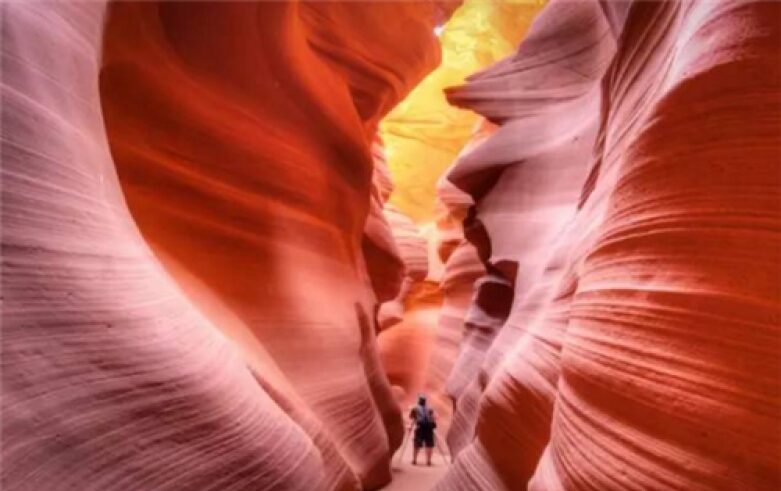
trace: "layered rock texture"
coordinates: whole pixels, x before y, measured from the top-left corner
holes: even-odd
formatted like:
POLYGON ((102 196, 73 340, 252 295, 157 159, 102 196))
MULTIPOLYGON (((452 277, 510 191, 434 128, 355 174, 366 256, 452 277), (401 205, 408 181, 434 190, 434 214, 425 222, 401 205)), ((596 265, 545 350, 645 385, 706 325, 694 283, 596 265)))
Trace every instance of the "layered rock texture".
POLYGON ((106 490, 373 489, 390 480, 389 458, 401 439, 401 418, 375 347, 375 310, 379 301, 395 298, 404 275, 403 264, 378 205, 383 202, 381 176, 372 179, 372 143, 380 118, 439 62, 439 44, 433 32, 454 6, 440 3, 247 3, 10 3, 2 4, 3 257, 2 484, 3 490, 106 490))
POLYGON ((766 490, 781 486, 779 421, 781 396, 779 380, 781 283, 781 134, 781 4, 774 2, 552 2, 541 12, 517 53, 448 92, 450 102, 480 113, 500 128, 479 146, 461 156, 446 178, 475 201, 465 220, 465 237, 474 244, 486 268, 464 320, 467 329, 447 387, 456 405, 449 441, 458 459, 437 490, 766 490))
POLYGON ((391 480, 390 457, 402 441, 402 408, 422 390, 430 394, 455 461, 435 489, 484 491, 775 490, 781 487, 781 337, 781 3, 746 0, 629 2, 553 0, 541 10, 520 46, 516 46, 541 3, 468 1, 442 33, 446 62, 401 105, 395 106, 441 61, 438 31, 456 6, 448 2, 2 2, 2 457, 0 488, 9 491, 85 491, 334 490, 377 489, 391 480), (409 104, 434 93, 431 112, 409 104), (462 82, 464 76, 511 52, 515 53, 462 82))
POLYGON ((534 17, 544 4, 544 0, 465 0, 448 21, 436 28, 442 47, 442 63, 433 71, 400 103, 382 120, 380 130, 387 149, 389 165, 396 187, 390 202, 420 226, 432 225, 437 216, 437 183, 441 175, 453 162, 471 136, 475 125, 481 118, 472 112, 449 104, 444 93, 445 88, 463 83, 466 77, 513 53, 534 17))

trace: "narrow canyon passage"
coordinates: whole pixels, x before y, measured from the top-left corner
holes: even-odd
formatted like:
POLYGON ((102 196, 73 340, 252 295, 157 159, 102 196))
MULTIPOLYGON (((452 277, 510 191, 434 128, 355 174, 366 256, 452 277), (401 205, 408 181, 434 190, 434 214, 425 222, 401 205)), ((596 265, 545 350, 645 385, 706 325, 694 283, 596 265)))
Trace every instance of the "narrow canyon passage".
POLYGON ((0 488, 4 491, 250 491, 265 490, 508 491, 775 491, 781 486, 781 3, 771 0, 485 0, 202 2, 1 2, 2 287, 0 488), (413 466, 409 412, 423 394, 437 421, 434 466, 413 466))

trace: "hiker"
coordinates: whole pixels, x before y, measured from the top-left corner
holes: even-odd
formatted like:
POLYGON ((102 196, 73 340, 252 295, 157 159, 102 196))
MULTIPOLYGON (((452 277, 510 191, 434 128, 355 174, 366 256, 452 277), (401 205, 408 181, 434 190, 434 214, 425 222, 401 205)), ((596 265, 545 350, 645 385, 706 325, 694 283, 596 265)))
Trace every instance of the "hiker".
POLYGON ((426 406, 426 398, 423 394, 418 397, 418 403, 410 412, 409 417, 415 426, 414 438, 413 457, 412 464, 417 466, 417 457, 421 447, 426 447, 426 458, 428 467, 432 465, 431 459, 435 442, 434 431, 436 427, 436 422, 433 410, 426 406))

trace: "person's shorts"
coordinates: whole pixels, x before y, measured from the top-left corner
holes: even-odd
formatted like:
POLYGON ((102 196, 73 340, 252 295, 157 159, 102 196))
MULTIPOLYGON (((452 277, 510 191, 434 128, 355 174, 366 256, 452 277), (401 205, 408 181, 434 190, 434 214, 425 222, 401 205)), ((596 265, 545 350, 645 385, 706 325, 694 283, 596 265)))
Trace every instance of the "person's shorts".
POLYGON ((434 435, 433 431, 424 431, 416 430, 414 437, 414 447, 417 448, 425 447, 428 448, 434 448, 435 445, 434 440, 434 435))

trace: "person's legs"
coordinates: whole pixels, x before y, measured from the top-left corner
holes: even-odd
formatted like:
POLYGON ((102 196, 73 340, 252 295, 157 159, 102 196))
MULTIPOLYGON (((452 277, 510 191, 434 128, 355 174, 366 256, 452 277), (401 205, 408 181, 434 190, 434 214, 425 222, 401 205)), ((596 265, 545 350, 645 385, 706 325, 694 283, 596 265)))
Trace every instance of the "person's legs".
POLYGON ((426 437, 424 441, 426 449, 426 455, 427 465, 430 466, 432 465, 432 457, 434 445, 434 436, 433 431, 426 433, 425 437, 426 437))
POLYGON ((415 444, 413 448, 413 458, 412 463, 413 465, 417 465, 417 458, 420 448, 416 441, 415 444))

